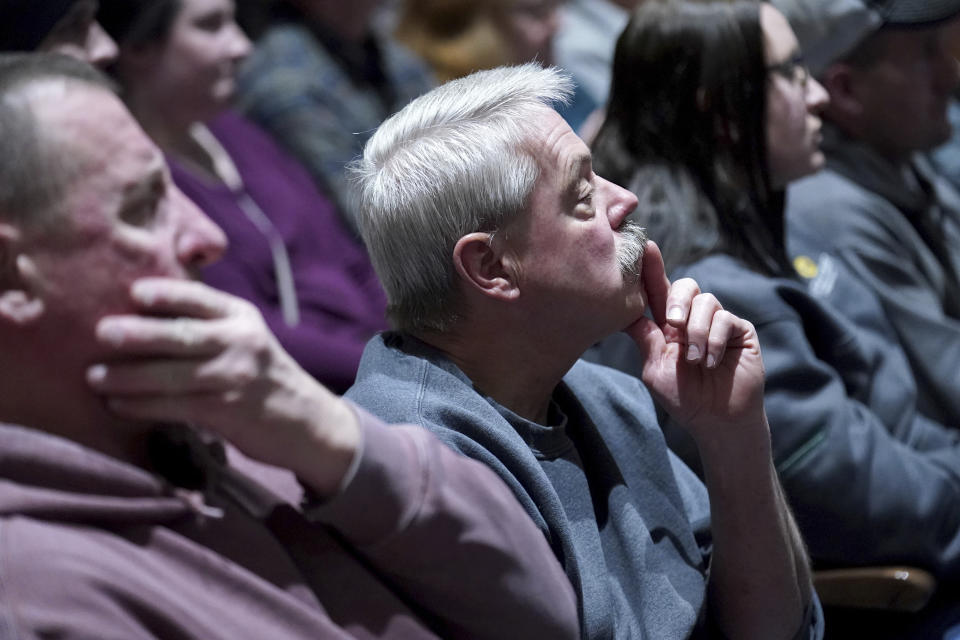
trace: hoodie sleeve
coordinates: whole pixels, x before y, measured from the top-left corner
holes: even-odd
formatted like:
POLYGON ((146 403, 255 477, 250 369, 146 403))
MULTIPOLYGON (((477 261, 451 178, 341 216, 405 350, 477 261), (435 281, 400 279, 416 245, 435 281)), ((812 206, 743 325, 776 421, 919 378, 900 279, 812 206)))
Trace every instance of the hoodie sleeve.
POLYGON ((578 633, 575 595, 562 569, 542 535, 503 484, 486 466, 453 452, 424 429, 410 426, 390 427, 358 408, 364 444, 355 474, 340 494, 325 503, 307 507, 307 516, 334 528, 408 599, 436 620, 443 638, 500 638, 508 628, 515 637, 576 638, 578 633))

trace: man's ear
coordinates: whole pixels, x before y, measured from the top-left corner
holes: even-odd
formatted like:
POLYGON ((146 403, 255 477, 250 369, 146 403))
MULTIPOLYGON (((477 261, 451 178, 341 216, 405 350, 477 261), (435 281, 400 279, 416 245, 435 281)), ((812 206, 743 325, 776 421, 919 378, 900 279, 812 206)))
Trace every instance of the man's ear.
POLYGON ((44 312, 44 303, 38 294, 39 279, 35 264, 31 258, 22 252, 21 235, 17 227, 0 222, 0 322, 21 326, 29 325, 38 319, 44 312))
POLYGON ((466 285, 485 295, 502 300, 513 300, 519 296, 516 265, 512 256, 506 249, 503 242, 496 241, 492 233, 474 232, 461 237, 454 247, 453 258, 457 272, 466 285))
POLYGON ((823 73, 820 81, 830 96, 829 112, 834 114, 844 121, 850 118, 857 118, 863 113, 864 107, 857 88, 857 71, 848 64, 840 62, 830 65, 823 73))

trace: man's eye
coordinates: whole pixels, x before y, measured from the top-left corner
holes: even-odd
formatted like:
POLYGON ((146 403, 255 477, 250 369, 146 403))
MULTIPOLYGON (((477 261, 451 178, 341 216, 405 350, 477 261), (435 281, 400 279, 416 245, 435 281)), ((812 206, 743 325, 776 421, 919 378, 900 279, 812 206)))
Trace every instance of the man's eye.
POLYGON ((135 226, 147 226, 151 224, 164 204, 166 196, 166 188, 164 182, 158 182, 151 187, 150 191, 131 201, 128 206, 123 209, 120 217, 125 223, 135 226))
POLYGON ((135 226, 145 226, 149 224, 155 216, 159 203, 158 198, 149 198, 131 204, 125 208, 121 214, 121 219, 128 224, 135 226))
POLYGON ((583 217, 591 217, 593 214, 593 189, 581 193, 578 199, 576 209, 579 215, 583 217))

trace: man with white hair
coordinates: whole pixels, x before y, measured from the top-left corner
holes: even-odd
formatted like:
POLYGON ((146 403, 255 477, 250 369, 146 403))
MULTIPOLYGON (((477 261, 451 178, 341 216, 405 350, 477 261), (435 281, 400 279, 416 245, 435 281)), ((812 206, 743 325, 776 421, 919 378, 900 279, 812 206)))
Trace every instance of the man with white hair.
POLYGON ((460 451, 489 465, 506 481, 551 542, 579 596, 584 638, 683 638, 708 628, 731 638, 791 638, 818 635, 818 607, 812 603, 808 562, 773 469, 763 399, 763 368, 755 330, 687 279, 669 284, 658 248, 625 218, 637 206, 634 195, 593 174, 589 149, 550 106, 570 95, 571 81, 555 70, 530 65, 481 72, 430 91, 384 123, 369 142, 358 166, 361 230, 388 295, 390 313, 398 330, 369 342, 356 383, 347 396, 385 419, 422 424, 460 451), (644 354, 644 381, 577 360, 598 339, 626 328, 644 354), (650 394, 694 435, 706 464, 706 487, 664 446, 650 394))
POLYGON ((100 75, 69 57, 54 55, 0 57, 0 137, 11 152, 0 158, 0 542, 0 637, 229 639, 388 638, 574 638, 578 634, 574 594, 551 550, 502 482, 481 465, 456 454, 420 428, 390 428, 324 389, 283 351, 252 304, 188 279, 224 251, 224 234, 174 187, 162 156, 100 75))

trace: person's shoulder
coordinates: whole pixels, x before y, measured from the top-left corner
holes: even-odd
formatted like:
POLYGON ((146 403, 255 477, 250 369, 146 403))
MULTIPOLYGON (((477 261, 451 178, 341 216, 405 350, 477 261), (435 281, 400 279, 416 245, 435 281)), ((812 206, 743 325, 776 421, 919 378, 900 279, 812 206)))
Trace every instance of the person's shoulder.
POLYGON ((445 415, 494 411, 481 395, 474 389, 469 379, 439 350, 403 332, 388 331, 377 335, 369 341, 362 356, 355 383, 344 396, 388 422, 409 422, 421 424, 438 419, 430 416, 439 412, 445 415))
POLYGON ((725 309, 751 322, 759 329, 762 325, 796 317, 795 306, 806 304, 802 301, 809 297, 801 281, 792 278, 767 275, 754 270, 740 260, 726 254, 713 254, 679 270, 673 275, 690 277, 696 280, 701 290, 714 295, 725 309))
MULTIPOLYGON (((126 580, 112 570, 124 554, 118 547, 119 539, 102 531, 69 524, 44 521, 17 515, 0 516, 0 636, 8 637, 5 632, 14 630, 12 637, 31 637, 41 629, 62 626, 67 620, 76 623, 86 619, 88 632, 97 629, 92 638, 109 631, 112 635, 118 632, 114 608, 108 592, 123 593, 126 580)), ((74 623, 72 631, 78 631, 74 623)))
POLYGON ((0 601, 18 602, 21 607, 39 606, 48 611, 58 603, 64 605, 68 602, 94 611, 106 597, 105 590, 123 591, 139 572, 136 562, 130 563, 139 554, 137 545, 105 529, 83 526, 78 523, 57 522, 16 515, 0 516, 0 570, 4 578, 0 581, 0 601), (34 600, 37 594, 42 594, 42 603, 34 600))
POLYGON ((849 251, 859 252, 866 246, 896 247, 902 243, 904 236, 913 234, 911 224, 894 204, 881 194, 871 191, 853 180, 834 171, 828 169, 791 185, 788 191, 785 215, 785 237, 792 252, 801 249, 806 253, 849 251))
POLYGON ((765 293, 777 287, 781 280, 755 271, 742 261, 726 253, 712 253, 693 263, 681 267, 671 274, 672 278, 687 277, 696 280, 702 291, 729 298, 752 298, 758 292, 765 293))
POLYGON ((882 211, 890 206, 882 196, 871 191, 850 178, 828 167, 812 175, 791 183, 787 192, 785 215, 789 221, 805 225, 816 225, 835 228, 848 222, 857 214, 866 215, 882 215, 882 211))
POLYGON ((236 110, 228 109, 219 114, 207 124, 210 131, 224 147, 233 155, 243 153, 245 149, 264 151, 268 151, 273 154, 278 154, 280 148, 271 136, 252 120, 236 110))
POLYGON ((427 359, 417 354, 408 352, 403 349, 405 338, 401 333, 385 332, 376 335, 368 342, 363 352, 355 381, 344 396, 382 419, 389 421, 402 420, 411 421, 415 416, 410 415, 418 393, 430 364, 427 359), (400 406, 409 407, 401 411, 400 406))
MULTIPOLYGON (((316 209, 332 206, 328 198, 319 191, 306 169, 285 150, 265 129, 248 117, 232 109, 221 113, 209 123, 209 129, 230 155, 246 181, 248 175, 257 174, 258 179, 269 178, 275 185, 279 182, 303 197, 309 198, 310 206, 316 209)), ((312 222, 317 224, 322 218, 319 213, 312 222)))

